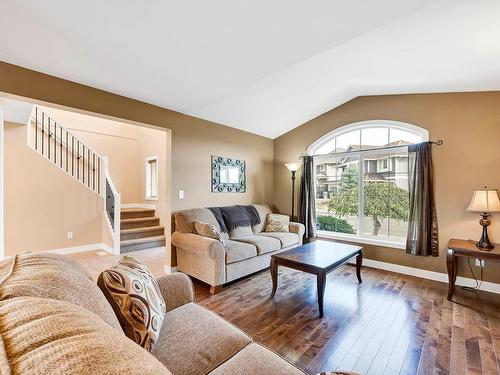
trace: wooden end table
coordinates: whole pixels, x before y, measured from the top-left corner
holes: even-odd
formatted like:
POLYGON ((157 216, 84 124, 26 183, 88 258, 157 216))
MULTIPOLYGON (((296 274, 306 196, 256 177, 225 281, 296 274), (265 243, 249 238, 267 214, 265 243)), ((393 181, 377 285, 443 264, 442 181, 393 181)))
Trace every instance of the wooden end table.
POLYGON ((500 262, 500 244, 494 244, 495 248, 491 250, 481 250, 474 244, 476 243, 467 240, 451 239, 448 244, 447 259, 447 266, 449 285, 447 300, 451 301, 454 292, 456 279, 457 275, 458 257, 480 259, 500 262))
POLYGON ((294 269, 313 274, 317 276, 317 287, 319 311, 319 317, 323 318, 323 304, 326 282, 326 275, 331 271, 345 264, 354 257, 356 257, 356 273, 359 283, 362 283, 361 276, 361 268, 363 255, 362 251, 362 247, 329 241, 318 240, 271 256, 271 263, 270 268, 273 284, 271 298, 275 296, 278 283, 278 266, 283 266, 294 269))

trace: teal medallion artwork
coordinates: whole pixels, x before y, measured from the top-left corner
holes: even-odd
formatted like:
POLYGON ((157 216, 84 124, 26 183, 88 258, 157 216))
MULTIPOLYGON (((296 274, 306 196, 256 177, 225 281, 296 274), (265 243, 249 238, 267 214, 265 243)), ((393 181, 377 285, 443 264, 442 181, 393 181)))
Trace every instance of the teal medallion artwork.
POLYGON ((235 159, 218 156, 211 156, 211 171, 212 183, 211 192, 221 192, 219 193, 229 192, 242 193, 246 192, 246 164, 244 160, 235 159))

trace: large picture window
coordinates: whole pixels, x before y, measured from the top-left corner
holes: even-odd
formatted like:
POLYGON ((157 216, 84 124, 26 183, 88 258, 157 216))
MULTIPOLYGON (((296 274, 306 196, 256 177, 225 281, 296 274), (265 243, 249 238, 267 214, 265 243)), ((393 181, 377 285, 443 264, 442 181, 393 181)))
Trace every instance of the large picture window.
POLYGON ((308 148, 308 153, 315 156, 315 165, 316 219, 319 236, 351 239, 369 243, 385 243, 399 248, 406 242, 407 222, 409 207, 408 184, 408 164, 407 145, 428 140, 428 131, 409 124, 391 121, 368 121, 345 126, 334 131, 321 138, 308 148))

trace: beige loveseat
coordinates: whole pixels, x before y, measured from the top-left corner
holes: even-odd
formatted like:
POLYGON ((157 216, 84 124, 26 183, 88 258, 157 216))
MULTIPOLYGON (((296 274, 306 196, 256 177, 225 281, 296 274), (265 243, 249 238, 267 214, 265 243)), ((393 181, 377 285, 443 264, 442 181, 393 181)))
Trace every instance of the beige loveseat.
POLYGON ((262 223, 249 227, 241 227, 229 233, 224 247, 220 241, 197 234, 194 224, 196 221, 210 223, 220 230, 220 226, 211 211, 206 208, 200 208, 180 211, 175 214, 175 222, 176 230, 172 236, 172 243, 176 248, 178 270, 194 277, 212 286, 211 290, 212 294, 217 290, 216 287, 269 267, 271 255, 281 252, 302 244, 304 229, 304 224, 291 222, 289 226, 289 232, 280 233, 274 232, 269 233, 265 232, 267 214, 272 212, 267 204, 254 204, 262 223))
POLYGON ((78 264, 64 256, 52 254, 23 254, 0 262, 0 374, 66 374, 162 374, 166 375, 225 374, 253 374, 304 375, 302 371, 266 348, 256 343, 247 335, 215 314, 194 303, 194 294, 191 281, 185 274, 178 273, 159 277, 158 281, 167 309, 158 341, 151 354, 125 336, 111 307, 98 287, 84 269, 78 264))

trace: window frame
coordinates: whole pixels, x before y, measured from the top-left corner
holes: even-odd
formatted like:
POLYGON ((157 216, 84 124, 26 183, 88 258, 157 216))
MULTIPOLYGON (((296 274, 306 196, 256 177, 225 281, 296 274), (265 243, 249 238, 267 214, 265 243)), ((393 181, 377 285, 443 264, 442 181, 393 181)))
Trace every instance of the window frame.
POLYGON ((158 177, 159 169, 159 160, 157 155, 145 158, 145 200, 152 201, 158 201, 159 197, 158 195, 159 189, 159 175, 158 177), (154 182, 156 195, 152 195, 151 189, 150 188, 152 184, 151 177, 151 171, 150 167, 151 161, 155 162, 154 170, 155 168, 155 180, 154 182))
MULTIPOLYGON (((339 233, 321 230, 317 230, 317 234, 319 238, 325 238, 364 244, 369 244, 398 249, 405 249, 405 242, 365 235, 361 233, 364 228, 364 184, 365 158, 371 156, 379 154, 385 150, 388 154, 397 154, 402 151, 407 152, 407 145, 400 146, 380 147, 368 150, 352 151, 336 153, 334 152, 326 154, 315 154, 315 151, 323 146, 332 139, 348 132, 370 128, 383 128, 396 129, 412 133, 421 137, 422 142, 428 141, 429 137, 428 131, 418 126, 402 122, 389 120, 368 120, 349 124, 338 128, 324 135, 310 145, 307 149, 307 155, 315 156, 314 161, 313 174, 314 190, 315 194, 317 190, 317 177, 316 164, 318 160, 325 159, 332 157, 341 157, 346 155, 357 158, 358 162, 358 185, 359 189, 358 204, 358 234, 353 234, 339 233)), ((362 137, 362 131, 360 131, 360 144, 362 137)))

